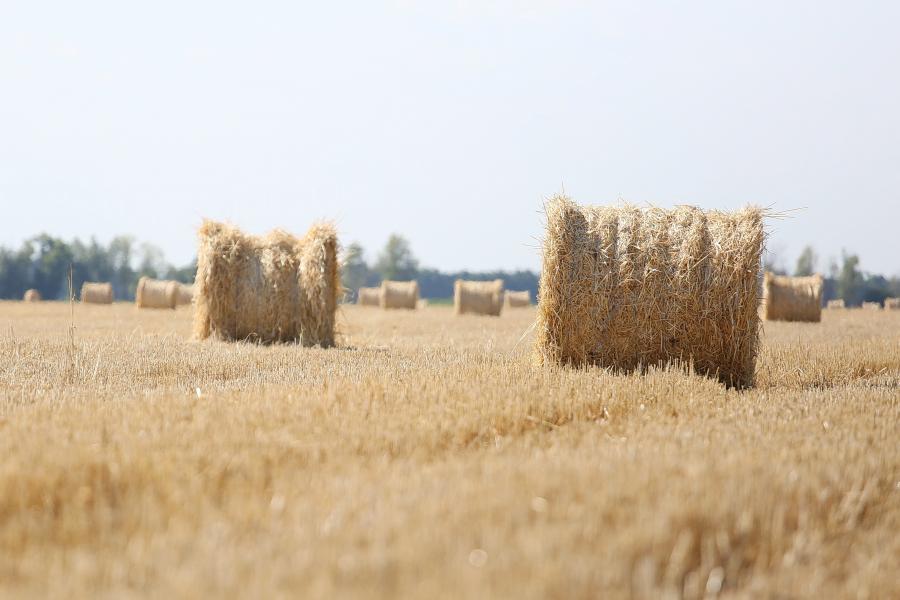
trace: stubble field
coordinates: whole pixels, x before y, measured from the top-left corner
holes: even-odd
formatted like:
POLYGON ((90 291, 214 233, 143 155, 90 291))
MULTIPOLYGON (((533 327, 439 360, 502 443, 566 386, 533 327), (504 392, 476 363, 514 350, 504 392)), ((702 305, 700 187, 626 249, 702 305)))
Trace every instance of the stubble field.
POLYGON ((531 363, 533 309, 507 310, 501 318, 455 317, 449 307, 390 312, 352 306, 340 309, 340 347, 327 350, 190 340, 191 307, 170 311, 137 311, 133 305, 91 306, 68 304, 0 302, 0 595, 63 597, 634 597, 900 597, 900 312, 825 311, 822 324, 764 324, 756 389, 740 392, 674 368, 641 375, 614 375, 599 369, 541 369, 531 363))

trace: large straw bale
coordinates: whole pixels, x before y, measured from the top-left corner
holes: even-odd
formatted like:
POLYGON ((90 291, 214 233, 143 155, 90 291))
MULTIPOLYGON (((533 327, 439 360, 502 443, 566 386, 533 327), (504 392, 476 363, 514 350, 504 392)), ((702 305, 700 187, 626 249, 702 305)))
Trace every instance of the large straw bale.
POLYGON ((883 308, 879 302, 868 301, 864 301, 860 307, 864 310, 880 311, 883 308))
POLYGON ((338 242, 334 227, 329 224, 315 224, 301 240, 279 229, 260 237, 248 235, 229 225, 205 220, 199 231, 198 265, 195 286, 194 334, 199 340, 212 336, 227 340, 247 340, 265 343, 280 342, 298 342, 305 346, 318 345, 325 347, 335 345, 335 315, 338 301, 343 292, 340 282, 340 270, 337 258, 338 242))
POLYGON ((31 288, 27 290, 24 294, 23 301, 28 302, 38 302, 42 300, 40 292, 36 289, 31 288))
POLYGON ((763 294, 763 303, 764 319, 771 321, 794 321, 817 322, 821 321, 821 313, 823 282, 822 276, 818 274, 804 277, 798 277, 780 276, 767 272, 764 277, 763 294))
POLYGON ((472 314, 494 316, 499 316, 502 310, 504 295, 504 283, 502 279, 496 279, 491 281, 476 281, 456 280, 454 288, 454 303, 455 315, 472 314))
POLYGON ((884 310, 900 310, 900 298, 893 297, 891 298, 886 298, 884 302, 884 310))
POLYGON ((82 303, 105 304, 112 304, 114 297, 112 285, 107 282, 84 282, 82 286, 80 298, 82 303))
POLYGON ((193 284, 178 283, 177 287, 176 304, 180 306, 183 305, 189 305, 193 303, 195 288, 193 284))
POLYGON ((845 301, 842 299, 832 299, 827 301, 826 308, 831 310, 838 309, 845 309, 845 301))
POLYGON ((358 291, 357 304, 363 306, 380 306, 381 300, 381 287, 360 287, 358 291))
POLYGON ((141 277, 138 282, 135 300, 137 308, 154 308, 175 309, 177 301, 179 284, 175 281, 163 280, 158 280, 147 277, 141 277))
POLYGON ((389 309, 416 309, 419 296, 419 287, 417 281, 398 281, 384 280, 380 289, 380 304, 382 308, 389 309))
POLYGON ((530 294, 528 290, 518 291, 507 290, 505 293, 505 305, 510 308, 514 308, 529 307, 531 304, 530 294))
POLYGON ((764 239, 763 210, 751 207, 732 213, 702 210, 687 205, 668 210, 654 208, 580 206, 560 195, 546 205, 547 230, 544 242, 535 351, 538 364, 598 365, 627 371, 674 361, 691 361, 696 372, 717 377, 728 385, 743 387, 753 385, 759 328, 757 285, 764 239))

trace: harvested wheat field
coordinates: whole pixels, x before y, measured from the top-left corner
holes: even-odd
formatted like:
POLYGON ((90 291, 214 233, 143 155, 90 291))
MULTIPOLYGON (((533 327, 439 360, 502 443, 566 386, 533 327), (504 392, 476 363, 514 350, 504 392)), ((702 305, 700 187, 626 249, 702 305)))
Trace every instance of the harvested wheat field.
POLYGON ((122 597, 715 598, 900 598, 900 311, 828 311, 819 324, 766 322, 761 331, 754 387, 743 392, 674 367, 618 376, 597 367, 539 367, 532 363, 534 308, 508 312, 496 319, 454 315, 451 307, 432 306, 418 311, 373 311, 350 305, 338 309, 336 348, 191 340, 192 307, 167 311, 136 311, 129 305, 1 302, 0 324, 0 595, 8 597, 122 597))

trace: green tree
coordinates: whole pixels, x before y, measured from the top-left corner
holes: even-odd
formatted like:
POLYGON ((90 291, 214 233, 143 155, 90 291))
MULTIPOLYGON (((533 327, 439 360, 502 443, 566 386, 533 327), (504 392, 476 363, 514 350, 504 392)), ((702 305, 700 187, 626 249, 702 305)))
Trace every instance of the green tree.
POLYGON ((818 260, 818 257, 811 246, 806 246, 803 250, 798 258, 795 271, 795 276, 809 276, 815 273, 818 260))
POLYGON ((375 265, 375 270, 385 279, 392 279, 405 280, 415 278, 418 268, 418 262, 413 255, 407 240, 400 235, 392 234, 378 258, 375 265))
POLYGON ((849 255, 844 251, 842 254, 842 264, 837 281, 837 289, 838 297, 843 299, 848 306, 858 304, 861 299, 861 294, 864 282, 863 276, 859 269, 859 258, 855 255, 849 255))
POLYGON ((360 244, 354 242, 347 247, 344 254, 344 262, 342 272, 342 283, 345 288, 355 291, 366 284, 369 274, 369 268, 364 258, 364 250, 360 244))
POLYGON ((69 268, 73 261, 73 254, 69 245, 64 241, 45 234, 40 234, 31 240, 34 250, 32 259, 34 267, 33 285, 45 299, 64 299, 67 295, 67 280, 69 268))

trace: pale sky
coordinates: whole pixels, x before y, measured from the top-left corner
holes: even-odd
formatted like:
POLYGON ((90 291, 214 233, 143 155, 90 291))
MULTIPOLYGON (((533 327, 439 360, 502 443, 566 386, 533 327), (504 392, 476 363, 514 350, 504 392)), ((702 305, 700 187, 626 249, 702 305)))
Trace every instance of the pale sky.
POLYGON ((129 234, 162 247, 170 263, 185 264, 194 255, 194 232, 203 217, 228 220, 256 234, 278 227, 301 234, 315 219, 335 219, 343 242, 360 241, 372 259, 392 231, 406 235, 421 263, 443 269, 540 268, 541 202, 562 188, 580 203, 688 204, 729 210, 751 202, 793 215, 770 223, 770 245, 790 266, 804 244, 812 243, 826 262, 845 248, 860 255, 864 270, 900 275, 900 2, 832 1, 586 2, 124 2, 4 0, 0 13, 0 245, 15 245, 41 231, 67 238, 129 234))

